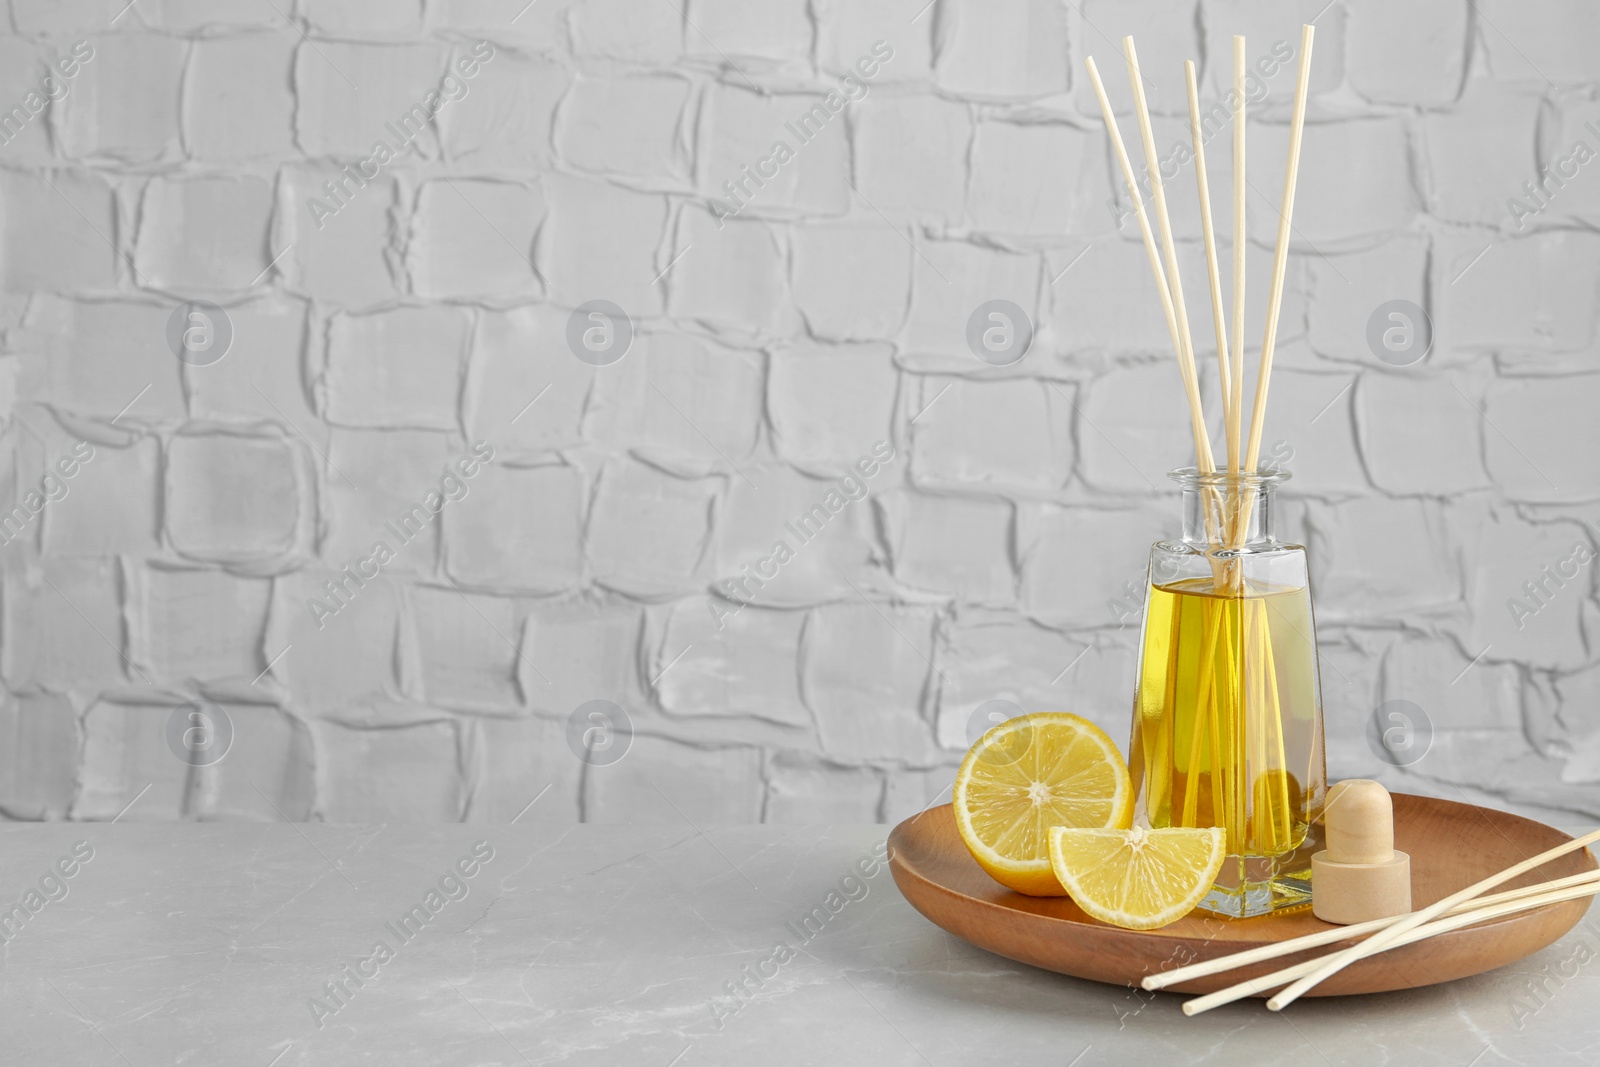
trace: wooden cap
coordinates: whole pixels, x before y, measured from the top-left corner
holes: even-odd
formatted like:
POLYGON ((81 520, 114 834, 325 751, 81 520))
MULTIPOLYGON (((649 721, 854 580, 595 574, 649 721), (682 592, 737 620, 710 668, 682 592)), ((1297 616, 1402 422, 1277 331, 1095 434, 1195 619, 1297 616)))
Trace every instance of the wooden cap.
POLYGON ((1362 779, 1350 779, 1338 782, 1329 790, 1324 808, 1325 845, 1330 859, 1336 862, 1370 864, 1388 862, 1393 854, 1393 804, 1387 791, 1379 782, 1362 779))
POLYGON ((1354 779, 1338 782, 1329 790, 1324 808, 1325 849, 1312 857, 1313 914, 1324 921, 1346 925, 1403 914, 1411 910, 1409 855, 1394 850, 1393 805, 1387 790, 1377 781, 1354 779))

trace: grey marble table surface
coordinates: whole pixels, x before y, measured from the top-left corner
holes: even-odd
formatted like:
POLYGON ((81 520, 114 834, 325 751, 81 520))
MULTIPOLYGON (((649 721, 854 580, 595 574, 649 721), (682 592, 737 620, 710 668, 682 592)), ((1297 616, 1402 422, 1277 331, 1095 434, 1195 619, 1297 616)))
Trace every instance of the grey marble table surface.
POLYGON ((682 1067, 706 1064, 1039 1065, 1284 1063, 1466 1067, 1600 1063, 1600 915, 1591 916, 1562 941, 1511 969, 1434 988, 1369 997, 1301 1001, 1279 1016, 1250 1001, 1188 1020, 1178 998, 1070 979, 999 958, 944 934, 906 904, 880 860, 886 827, 447 825, 439 826, 42 824, 0 827, 0 994, 0 1063, 35 1065, 450 1065, 611 1064, 682 1067))

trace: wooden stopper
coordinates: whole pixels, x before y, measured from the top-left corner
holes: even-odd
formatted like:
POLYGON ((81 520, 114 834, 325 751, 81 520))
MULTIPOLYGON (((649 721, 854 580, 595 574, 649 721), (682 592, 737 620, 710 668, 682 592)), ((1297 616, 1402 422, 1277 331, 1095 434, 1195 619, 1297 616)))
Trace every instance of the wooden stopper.
POLYGON ((1325 849, 1312 857, 1313 913, 1325 922, 1347 925, 1404 914, 1411 910, 1409 855, 1394 850, 1392 798, 1379 782, 1355 779, 1338 782, 1329 791, 1324 809, 1325 849))
POLYGON ((1393 855, 1393 809, 1391 797, 1381 784, 1373 780, 1351 779, 1338 782, 1329 791, 1325 808, 1325 841, 1328 858, 1338 863, 1377 864, 1390 862, 1393 855))

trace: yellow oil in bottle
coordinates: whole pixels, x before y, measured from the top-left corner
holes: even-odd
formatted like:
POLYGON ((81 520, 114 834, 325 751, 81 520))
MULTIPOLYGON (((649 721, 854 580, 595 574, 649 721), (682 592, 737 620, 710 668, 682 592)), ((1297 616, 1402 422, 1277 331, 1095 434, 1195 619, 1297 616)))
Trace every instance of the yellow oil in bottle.
POLYGON ((1209 577, 1149 586, 1129 765, 1142 815, 1152 827, 1224 827, 1230 858, 1203 908, 1240 917, 1270 911, 1309 898, 1309 857, 1319 835, 1310 833, 1325 787, 1315 642, 1309 590, 1243 582, 1231 591, 1218 591, 1209 577))

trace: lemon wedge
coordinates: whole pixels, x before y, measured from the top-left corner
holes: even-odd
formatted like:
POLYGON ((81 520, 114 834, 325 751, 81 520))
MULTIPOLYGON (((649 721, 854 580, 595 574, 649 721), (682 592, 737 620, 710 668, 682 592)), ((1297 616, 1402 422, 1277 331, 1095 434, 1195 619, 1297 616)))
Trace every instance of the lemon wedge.
POLYGON ((1052 871, 1079 908, 1100 921, 1128 929, 1145 930, 1160 928, 1189 913, 1210 890, 1226 855, 1226 836, 1223 828, 1093 829, 1058 826, 1049 831, 1049 851, 1052 871))

